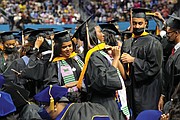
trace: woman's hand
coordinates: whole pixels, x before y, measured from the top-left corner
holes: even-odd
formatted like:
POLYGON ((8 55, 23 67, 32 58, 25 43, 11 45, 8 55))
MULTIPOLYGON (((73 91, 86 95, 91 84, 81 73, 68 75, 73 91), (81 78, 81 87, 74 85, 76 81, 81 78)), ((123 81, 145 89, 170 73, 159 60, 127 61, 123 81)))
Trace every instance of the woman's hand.
POLYGON ((121 48, 119 46, 116 46, 112 47, 112 54, 114 59, 118 59, 119 61, 120 56, 120 52, 121 48))

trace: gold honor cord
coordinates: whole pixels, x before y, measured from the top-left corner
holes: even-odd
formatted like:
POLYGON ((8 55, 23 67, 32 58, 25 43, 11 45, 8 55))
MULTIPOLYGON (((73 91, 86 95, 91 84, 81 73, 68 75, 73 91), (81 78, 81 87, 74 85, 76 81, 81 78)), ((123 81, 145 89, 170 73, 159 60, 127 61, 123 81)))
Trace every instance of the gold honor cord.
POLYGON ((82 86, 82 82, 84 77, 85 71, 86 71, 89 60, 93 52, 104 49, 105 47, 105 43, 100 43, 102 44, 99 44, 94 47, 87 52, 85 59, 85 63, 81 72, 77 85, 77 86, 80 90, 82 86))

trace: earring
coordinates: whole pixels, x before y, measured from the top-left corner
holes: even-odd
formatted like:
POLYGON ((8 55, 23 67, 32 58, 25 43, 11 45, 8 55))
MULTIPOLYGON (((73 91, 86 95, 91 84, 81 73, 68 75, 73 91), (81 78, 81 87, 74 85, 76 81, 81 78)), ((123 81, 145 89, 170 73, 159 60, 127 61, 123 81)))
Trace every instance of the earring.
POLYGON ((56 104, 54 107, 54 112, 58 111, 57 110, 56 104))

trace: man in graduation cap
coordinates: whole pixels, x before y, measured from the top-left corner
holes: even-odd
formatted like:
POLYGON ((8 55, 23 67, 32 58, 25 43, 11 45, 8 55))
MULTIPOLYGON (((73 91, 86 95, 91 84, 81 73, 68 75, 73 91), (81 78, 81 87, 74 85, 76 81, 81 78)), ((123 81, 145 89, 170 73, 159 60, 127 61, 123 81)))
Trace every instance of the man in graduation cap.
POLYGON ((16 40, 13 34, 15 32, 4 32, 0 34, 1 39, 3 44, 3 50, 0 56, 0 73, 3 73, 6 69, 11 63, 14 60, 18 58, 19 58, 19 53, 17 51, 16 44, 16 40))
POLYGON ((81 103, 69 103, 68 99, 66 97, 68 91, 67 88, 62 87, 57 85, 50 85, 39 93, 34 96, 34 99, 39 102, 41 104, 43 108, 39 111, 39 113, 42 118, 42 119, 51 120, 49 119, 58 120, 114 120, 110 117, 109 117, 108 113, 104 107, 99 104, 91 103, 87 102, 81 103))
POLYGON ((145 31, 146 25, 147 25, 146 16, 145 12, 147 11, 146 9, 142 9, 138 8, 140 9, 133 9, 132 24, 133 22, 133 40, 131 44, 131 48, 129 53, 123 53, 121 57, 122 62, 125 63, 129 64, 129 73, 131 80, 131 88, 132 100, 131 102, 132 106, 133 114, 135 117, 142 111, 147 109, 151 109, 153 110, 157 109, 158 101, 160 94, 160 84, 162 79, 162 75, 161 71, 163 55, 162 52, 162 46, 160 42, 154 37, 145 31))
POLYGON ((42 50, 41 47, 44 42, 44 38, 42 34, 41 36, 42 32, 44 35, 44 30, 34 30, 32 31, 31 31, 27 39, 27 41, 24 45, 23 47, 25 52, 23 56, 21 58, 14 60, 10 66, 5 70, 3 74, 5 78, 7 81, 11 81, 16 84, 19 85, 29 91, 30 91, 30 98, 36 94, 39 90, 43 89, 43 85, 44 85, 42 81, 44 77, 44 72, 49 61, 50 55, 48 54, 43 56, 43 58, 39 55, 43 53, 39 52, 41 51, 49 48, 43 47, 42 48, 45 48, 42 50))
POLYGON ((171 100, 172 95, 175 90, 175 89, 180 81, 180 23, 180 17, 178 17, 174 14, 175 15, 170 16, 170 18, 167 22, 167 35, 169 39, 168 40, 176 45, 174 47, 172 50, 172 52, 168 59, 168 60, 165 66, 164 75, 165 76, 163 80, 162 90, 160 100, 159 98, 159 103, 158 107, 160 111, 161 109, 162 111, 164 103, 171 100))

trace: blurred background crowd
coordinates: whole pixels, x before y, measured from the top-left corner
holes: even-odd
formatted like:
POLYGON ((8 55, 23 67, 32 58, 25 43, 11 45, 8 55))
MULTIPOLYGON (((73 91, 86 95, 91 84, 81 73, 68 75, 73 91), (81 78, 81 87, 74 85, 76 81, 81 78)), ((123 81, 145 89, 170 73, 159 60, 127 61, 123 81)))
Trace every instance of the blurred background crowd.
MULTIPOLYGON (((13 18, 12 18, 16 24, 22 24, 20 23, 29 24, 73 24, 78 22, 76 21, 80 19, 80 14, 78 11, 79 6, 83 4, 81 2, 87 1, 85 0, 0 0, 0 6, 1 10, 0 17, 0 24, 7 24, 8 22, 8 17, 6 16, 13 16, 13 18)), ((142 7, 147 8, 151 8, 153 12, 157 11, 161 13, 165 19, 167 19, 169 14, 173 11, 173 6, 176 1, 177 0, 93 0, 87 4, 86 8, 90 14, 95 14, 95 21, 99 23, 110 21, 115 18, 118 21, 129 21, 129 15, 128 10, 131 8, 137 8, 142 7)))

